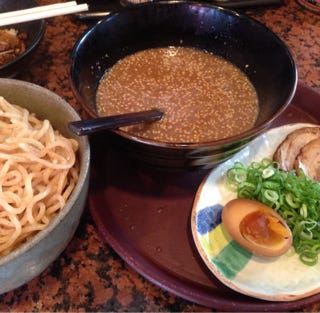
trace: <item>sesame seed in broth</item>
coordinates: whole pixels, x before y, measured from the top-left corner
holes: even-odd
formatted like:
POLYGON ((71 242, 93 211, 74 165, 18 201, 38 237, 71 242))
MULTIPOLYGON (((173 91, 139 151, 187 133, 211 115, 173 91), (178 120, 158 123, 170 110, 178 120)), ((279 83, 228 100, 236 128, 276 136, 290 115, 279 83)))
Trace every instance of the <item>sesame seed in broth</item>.
POLYGON ((144 50, 128 56, 119 61, 110 69, 106 72, 101 81, 97 93, 97 109, 100 116, 113 115, 155 108, 162 110, 165 114, 161 121, 125 127, 124 130, 142 137, 167 142, 175 142, 192 143, 223 139, 240 133, 251 128, 254 124, 258 115, 258 101, 256 91, 246 76, 236 67, 224 59, 207 52, 191 48, 179 47, 166 47, 144 50))

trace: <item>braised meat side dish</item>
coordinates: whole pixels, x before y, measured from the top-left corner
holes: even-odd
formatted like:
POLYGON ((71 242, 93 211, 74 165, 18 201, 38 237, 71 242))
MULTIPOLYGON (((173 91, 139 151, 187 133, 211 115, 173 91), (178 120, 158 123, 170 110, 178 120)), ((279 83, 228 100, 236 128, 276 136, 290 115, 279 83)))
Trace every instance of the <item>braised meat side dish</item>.
POLYGON ((316 181, 320 182, 320 127, 303 127, 305 128, 298 129, 289 134, 281 144, 277 148, 273 156, 273 160, 279 163, 281 169, 289 171, 295 170, 299 176, 299 169, 302 169, 307 176, 316 181))
POLYGON ((25 41, 27 38, 27 34, 25 33, 20 33, 15 29, 0 29, 0 66, 4 65, 23 53, 26 49, 25 41))

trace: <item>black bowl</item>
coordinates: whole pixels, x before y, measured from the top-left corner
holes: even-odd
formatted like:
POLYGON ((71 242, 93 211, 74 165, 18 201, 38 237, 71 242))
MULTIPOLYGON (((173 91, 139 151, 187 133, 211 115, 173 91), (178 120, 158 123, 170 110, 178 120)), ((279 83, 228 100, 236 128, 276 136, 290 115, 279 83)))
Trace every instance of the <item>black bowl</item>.
POLYGON ((150 3, 124 9, 109 16, 84 32, 75 45, 72 53, 71 80, 73 92, 78 100, 89 114, 93 117, 97 116, 95 98, 99 82, 105 71, 122 58, 137 51, 154 47, 171 46, 182 46, 193 47, 209 51, 230 61, 243 71, 249 78, 256 90, 259 98, 260 112, 256 125, 251 129, 239 135, 219 141, 191 144, 172 144, 150 140, 135 136, 120 130, 113 130, 113 142, 120 146, 132 156, 149 164, 166 168, 191 168, 212 167, 230 157, 240 149, 249 141, 269 127, 272 122, 289 104, 295 92, 297 81, 297 73, 295 63, 285 44, 267 27, 248 16, 208 4, 185 2, 166 2, 150 3))
MULTIPOLYGON (((44 34, 45 30, 45 20, 35 20, 37 21, 32 21, 18 24, 14 24, 0 27, 3 29, 13 28, 16 29, 20 33, 27 33, 26 46, 26 50, 20 55, 11 61, 7 63, 0 66, 0 77, 4 78, 7 77, 13 77, 26 69, 32 55, 32 53, 36 48, 40 42, 44 34)), ((0 0, 0 13, 11 11, 26 9, 32 7, 39 5, 35 1, 31 0, 0 0)))

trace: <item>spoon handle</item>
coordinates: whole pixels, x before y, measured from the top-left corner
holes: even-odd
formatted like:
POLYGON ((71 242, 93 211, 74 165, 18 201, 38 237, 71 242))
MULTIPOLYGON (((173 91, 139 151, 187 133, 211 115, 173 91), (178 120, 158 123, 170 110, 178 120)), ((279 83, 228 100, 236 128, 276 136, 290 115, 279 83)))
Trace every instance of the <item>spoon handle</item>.
POLYGON ((119 128, 119 127, 131 125, 144 122, 150 122, 160 120, 163 116, 163 112, 156 109, 131 113, 122 114, 118 115, 101 117, 90 119, 75 121, 68 123, 69 130, 79 136, 91 134, 102 130, 113 129, 119 128))

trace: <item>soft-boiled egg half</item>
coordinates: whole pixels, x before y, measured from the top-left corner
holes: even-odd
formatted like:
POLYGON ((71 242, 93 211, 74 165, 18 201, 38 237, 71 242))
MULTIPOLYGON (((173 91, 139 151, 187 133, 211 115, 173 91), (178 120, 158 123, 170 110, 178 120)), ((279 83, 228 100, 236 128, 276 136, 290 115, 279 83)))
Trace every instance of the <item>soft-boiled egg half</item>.
POLYGON ((233 199, 224 206, 222 212, 222 224, 233 239, 246 249, 257 255, 266 256, 279 256, 285 253, 292 245, 292 234, 290 229, 284 220, 276 211, 262 203, 254 200, 244 199, 233 199))

